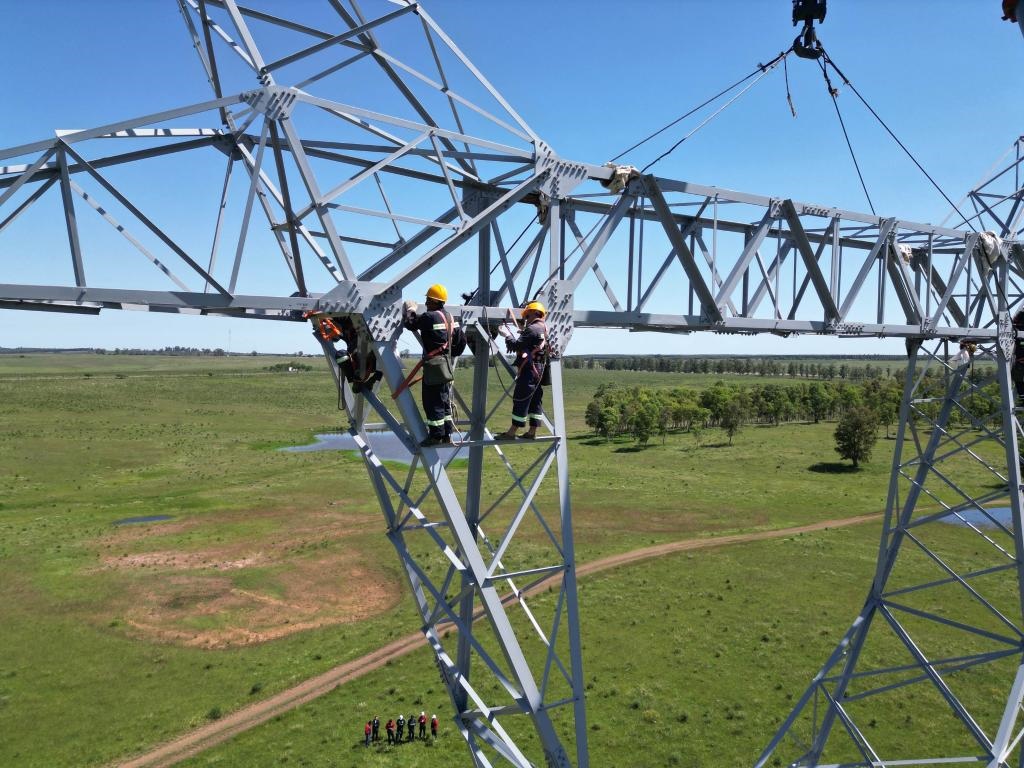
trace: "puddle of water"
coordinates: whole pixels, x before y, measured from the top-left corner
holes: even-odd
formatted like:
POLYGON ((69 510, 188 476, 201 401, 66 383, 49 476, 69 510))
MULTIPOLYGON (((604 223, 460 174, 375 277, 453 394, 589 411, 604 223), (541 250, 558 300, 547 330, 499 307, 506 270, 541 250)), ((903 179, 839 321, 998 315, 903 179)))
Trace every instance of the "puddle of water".
POLYGON ((160 515, 155 515, 132 517, 122 519, 114 521, 113 525, 119 526, 126 525, 159 522, 173 519, 174 516, 162 514, 160 515))
MULTIPOLYGON (((371 448, 379 459, 410 464, 412 455, 393 432, 367 431, 367 437, 371 448)), ((352 436, 346 433, 315 434, 315 442, 308 445, 287 447, 280 450, 290 452, 332 451, 337 450, 359 453, 359 449, 356 445, 352 436)), ((462 458, 467 457, 467 448, 440 446, 436 449, 443 462, 453 457, 462 458)))
POLYGON ((968 523, 980 528, 996 528, 989 516, 1008 528, 1012 530, 1012 510, 1008 507, 994 507, 986 509, 987 515, 976 509, 963 510, 959 513, 963 520, 953 515, 949 515, 941 519, 942 522, 953 525, 964 526, 968 523))

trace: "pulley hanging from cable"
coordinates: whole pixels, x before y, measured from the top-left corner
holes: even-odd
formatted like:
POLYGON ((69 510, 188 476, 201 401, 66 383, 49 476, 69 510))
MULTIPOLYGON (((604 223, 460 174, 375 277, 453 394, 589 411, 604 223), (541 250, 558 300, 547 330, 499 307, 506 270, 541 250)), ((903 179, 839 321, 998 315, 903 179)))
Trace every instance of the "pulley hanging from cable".
POLYGON ((793 27, 802 21, 805 26, 793 41, 793 51, 798 57, 810 59, 819 59, 825 51, 817 38, 814 28, 814 21, 824 22, 827 12, 827 0, 793 0, 793 27))

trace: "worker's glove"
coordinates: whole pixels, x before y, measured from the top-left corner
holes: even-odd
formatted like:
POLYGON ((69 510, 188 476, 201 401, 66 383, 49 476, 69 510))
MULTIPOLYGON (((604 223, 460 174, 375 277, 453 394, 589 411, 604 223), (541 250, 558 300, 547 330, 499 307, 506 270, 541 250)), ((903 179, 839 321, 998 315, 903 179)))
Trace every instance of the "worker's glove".
POLYGON ((410 314, 415 314, 418 310, 418 305, 416 301, 408 300, 404 302, 403 306, 406 315, 410 314))
POLYGON ((510 353, 513 352, 513 340, 509 338, 505 338, 505 343, 506 351, 510 353))

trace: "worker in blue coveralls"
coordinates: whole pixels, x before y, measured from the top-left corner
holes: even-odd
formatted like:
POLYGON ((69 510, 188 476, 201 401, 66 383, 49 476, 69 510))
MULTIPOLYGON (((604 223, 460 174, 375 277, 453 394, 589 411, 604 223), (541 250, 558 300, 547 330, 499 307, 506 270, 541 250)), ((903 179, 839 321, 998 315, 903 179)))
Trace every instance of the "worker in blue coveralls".
POLYGON ((418 314, 415 305, 411 302, 407 305, 404 327, 418 332, 422 346, 422 402, 428 435, 421 445, 425 447, 450 443, 454 425, 451 402, 451 384, 453 380, 453 360, 464 351, 466 345, 464 333, 457 319, 453 318, 444 308, 448 295, 447 289, 442 284, 434 284, 428 290, 426 296, 426 311, 418 314))
POLYGON ((1002 5, 1003 15, 1003 19, 1019 24, 1024 34, 1024 0, 1003 0, 1002 5))
POLYGON ((543 385, 546 381, 548 357, 547 329, 544 320, 547 311, 540 301, 532 301, 522 310, 523 326, 517 339, 506 338, 506 349, 515 355, 516 378, 513 399, 512 423, 507 431, 496 436, 497 439, 516 439, 518 430, 528 424, 527 430, 519 439, 534 439, 544 416, 543 405, 543 385))

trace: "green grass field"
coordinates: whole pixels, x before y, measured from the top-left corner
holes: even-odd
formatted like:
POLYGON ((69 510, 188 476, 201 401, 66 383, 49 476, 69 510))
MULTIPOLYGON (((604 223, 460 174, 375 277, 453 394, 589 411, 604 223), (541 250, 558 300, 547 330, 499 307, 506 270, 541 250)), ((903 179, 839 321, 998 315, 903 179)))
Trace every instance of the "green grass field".
MULTIPOLYGON (((289 358, 178 358, 76 355, 0 356, 0 399, 6 407, 0 434, 0 600, 5 608, 0 655, 0 766, 100 765, 150 746, 416 630, 417 622, 360 459, 337 453, 283 453, 274 448, 309 442, 315 433, 343 426, 327 371, 268 374, 265 367, 289 358), (122 517, 172 515, 167 523, 115 527, 122 517)), ((750 761, 854 616, 865 594, 877 548, 877 525, 677 556, 592 577, 580 588, 594 765, 736 765, 750 761), (795 582, 807 592, 791 600, 795 582)), ((574 370, 566 372, 573 505, 578 558, 582 562, 654 543, 789 526, 883 510, 893 442, 880 439, 873 460, 857 473, 842 471, 832 447, 833 424, 745 427, 731 446, 712 430, 699 448, 687 433, 654 440, 646 450, 588 435, 582 411, 598 385, 611 380, 647 386, 702 386, 722 377, 574 370)), ((466 761, 428 652, 423 650, 195 759, 193 765, 445 766, 466 761), (437 711, 445 732, 437 745, 416 744, 368 755, 359 743, 362 723, 373 715, 394 716, 398 709, 437 711)))

